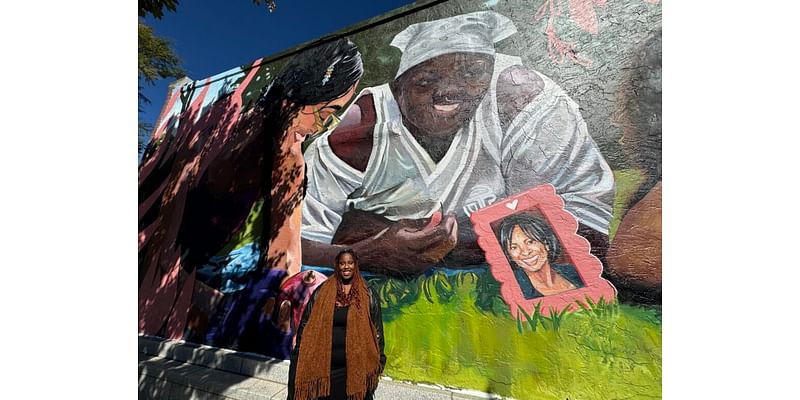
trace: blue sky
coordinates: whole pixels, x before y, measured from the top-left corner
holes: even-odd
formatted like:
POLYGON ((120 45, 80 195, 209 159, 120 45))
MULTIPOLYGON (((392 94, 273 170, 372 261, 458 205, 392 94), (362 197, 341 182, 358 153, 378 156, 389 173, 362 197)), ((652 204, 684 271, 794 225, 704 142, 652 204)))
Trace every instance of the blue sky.
MULTIPOLYGON (((321 0, 276 0, 277 10, 269 14, 265 5, 255 6, 251 0, 181 0, 176 13, 168 12, 159 20, 149 17, 144 20, 160 36, 170 40, 177 55, 181 58, 184 68, 191 79, 200 79, 214 75, 262 57, 271 55, 413 2, 413 0, 349 0, 343 1, 321 0)), ((167 87, 174 79, 163 79, 152 85, 144 84, 143 92, 153 103, 144 106, 138 120, 153 124, 166 97, 167 87)))

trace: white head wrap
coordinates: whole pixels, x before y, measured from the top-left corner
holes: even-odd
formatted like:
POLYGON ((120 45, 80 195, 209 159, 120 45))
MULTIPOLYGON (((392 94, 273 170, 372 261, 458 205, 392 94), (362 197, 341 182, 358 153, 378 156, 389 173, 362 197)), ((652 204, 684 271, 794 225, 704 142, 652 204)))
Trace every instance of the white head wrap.
POLYGON ((510 19, 493 11, 480 11, 437 20, 412 24, 395 36, 391 45, 401 50, 402 54, 396 78, 412 67, 423 62, 440 55, 459 52, 495 54, 494 43, 504 39, 516 33, 516 28, 510 19))

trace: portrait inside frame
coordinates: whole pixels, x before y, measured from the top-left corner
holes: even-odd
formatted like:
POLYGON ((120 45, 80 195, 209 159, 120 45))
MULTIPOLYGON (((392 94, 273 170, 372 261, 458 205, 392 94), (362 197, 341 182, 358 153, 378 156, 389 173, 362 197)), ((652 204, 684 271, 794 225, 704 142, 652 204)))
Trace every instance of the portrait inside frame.
POLYGON ((601 277, 602 267, 600 260, 590 253, 590 243, 577 234, 578 223, 574 216, 564 209, 564 202, 551 184, 545 184, 501 200, 472 213, 470 218, 478 238, 478 243, 484 253, 492 274, 500 284, 501 295, 513 315, 517 315, 519 306, 531 315, 537 307, 543 315, 548 316, 551 311, 559 312, 568 307, 573 311, 578 308, 578 301, 585 304, 587 297, 596 302, 602 298, 607 302, 615 298, 616 290, 609 282, 601 277))

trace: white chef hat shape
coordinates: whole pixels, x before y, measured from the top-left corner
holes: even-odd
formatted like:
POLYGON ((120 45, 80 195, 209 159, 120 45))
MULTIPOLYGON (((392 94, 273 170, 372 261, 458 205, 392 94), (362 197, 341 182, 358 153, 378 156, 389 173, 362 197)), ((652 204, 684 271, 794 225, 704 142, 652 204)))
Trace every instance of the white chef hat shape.
POLYGON ((437 56, 450 53, 463 52, 481 53, 495 55, 495 43, 516 33, 516 28, 510 19, 493 11, 480 11, 437 20, 412 24, 395 36, 391 45, 401 50, 402 54, 396 78, 412 67, 437 56))

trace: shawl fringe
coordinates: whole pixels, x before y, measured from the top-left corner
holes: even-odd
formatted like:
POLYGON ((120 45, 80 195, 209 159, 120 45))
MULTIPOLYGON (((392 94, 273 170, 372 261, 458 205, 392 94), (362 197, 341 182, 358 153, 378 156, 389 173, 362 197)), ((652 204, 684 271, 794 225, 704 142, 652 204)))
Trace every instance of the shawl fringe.
POLYGON ((377 388, 380 378, 381 374, 380 367, 379 367, 367 375, 366 380, 366 390, 364 391, 351 394, 347 394, 347 400, 362 400, 366 397, 366 393, 370 392, 374 392, 377 388))
POLYGON ((330 377, 326 376, 313 381, 307 382, 297 385, 296 384, 294 399, 314 399, 327 396, 330 394, 330 377))

